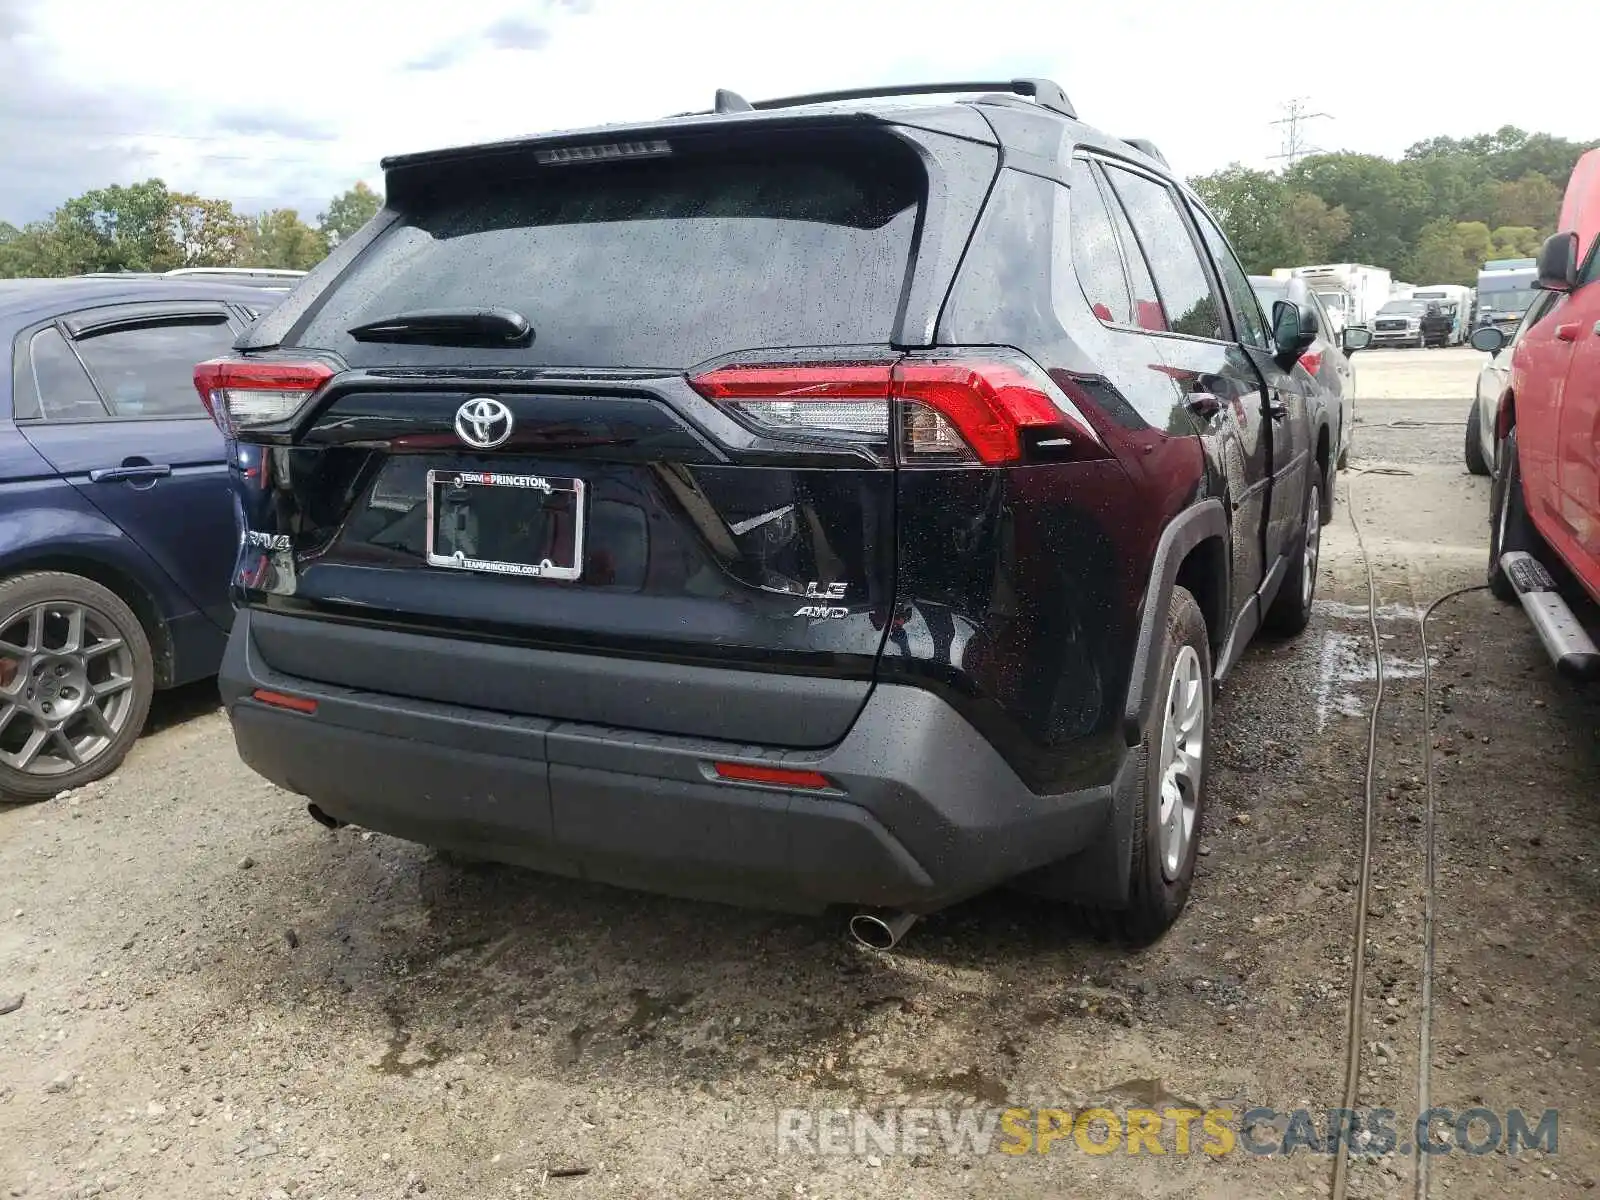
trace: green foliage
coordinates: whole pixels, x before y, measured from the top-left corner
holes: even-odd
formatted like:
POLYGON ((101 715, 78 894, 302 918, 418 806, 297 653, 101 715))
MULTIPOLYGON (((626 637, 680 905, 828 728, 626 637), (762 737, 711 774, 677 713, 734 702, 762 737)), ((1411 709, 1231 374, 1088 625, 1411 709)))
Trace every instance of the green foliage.
POLYGON ((1456 222, 1447 217, 1442 217, 1428 223, 1421 232, 1416 251, 1406 270, 1407 277, 1422 283, 1475 284, 1477 272, 1483 262, 1492 257, 1491 231, 1483 222, 1456 222))
POLYGON ((1293 189, 1282 176, 1235 165, 1192 181, 1192 185, 1223 226, 1248 272, 1265 274, 1278 265, 1319 261, 1349 236, 1349 215, 1341 208, 1332 208, 1318 195, 1293 189))
POLYGON ((319 228, 330 247, 351 236, 378 212, 382 205, 382 198, 363 182, 357 182, 352 188, 332 200, 327 211, 318 216, 319 228))
POLYGON ((71 275, 110 271, 161 271, 184 266, 267 266, 306 270, 322 260, 339 238, 355 231, 381 207, 381 198, 363 183, 334 198, 316 229, 305 223, 293 209, 273 210, 254 218, 238 214, 229 201, 172 191, 158 178, 139 183, 95 189, 65 202, 47 218, 20 229, 0 220, 0 278, 71 275))
POLYGON ((294 209, 274 209, 257 217, 250 231, 241 265, 248 266, 308 270, 326 256, 329 248, 324 233, 304 223, 294 209))
POLYGON ((1466 139, 1439 137, 1411 146, 1400 160, 1353 153, 1310 155, 1281 175, 1234 166, 1192 181, 1251 271, 1328 261, 1356 261, 1384 267, 1419 283, 1450 282, 1472 284, 1483 261, 1493 257, 1532 257, 1555 226, 1566 181, 1581 153, 1599 143, 1580 143, 1510 127, 1466 139))

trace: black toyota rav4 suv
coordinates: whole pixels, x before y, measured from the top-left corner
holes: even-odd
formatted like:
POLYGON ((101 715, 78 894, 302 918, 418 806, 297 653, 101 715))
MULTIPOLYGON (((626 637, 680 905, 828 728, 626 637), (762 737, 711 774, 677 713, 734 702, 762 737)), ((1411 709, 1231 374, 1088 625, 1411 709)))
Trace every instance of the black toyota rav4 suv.
POLYGON ((196 386, 234 443, 243 530, 222 688, 241 756, 331 825, 349 821, 457 852, 595 880, 807 911, 838 903, 893 914, 922 913, 1005 882, 1094 907, 1128 938, 1154 938, 1176 918, 1190 890, 1212 747, 1212 690, 1262 624, 1293 634, 1306 624, 1331 488, 1329 419, 1295 361, 1315 333, 1315 315, 1281 302, 1268 321, 1217 225, 1149 144, 1108 137, 1081 123, 1055 84, 1021 80, 871 90, 750 103, 723 91, 713 112, 387 159, 387 207, 236 343, 236 354, 197 367, 196 386), (966 98, 913 104, 898 93, 966 98))

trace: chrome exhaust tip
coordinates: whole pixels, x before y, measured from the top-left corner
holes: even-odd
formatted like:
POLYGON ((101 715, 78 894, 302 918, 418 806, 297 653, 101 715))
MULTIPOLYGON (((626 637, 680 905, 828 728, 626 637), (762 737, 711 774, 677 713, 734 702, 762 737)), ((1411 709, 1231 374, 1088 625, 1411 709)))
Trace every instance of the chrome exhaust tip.
POLYGON ((917 914, 898 911, 864 911, 851 916, 848 927, 851 935, 857 943, 867 948, 879 951, 889 951, 896 947, 918 918, 917 914))

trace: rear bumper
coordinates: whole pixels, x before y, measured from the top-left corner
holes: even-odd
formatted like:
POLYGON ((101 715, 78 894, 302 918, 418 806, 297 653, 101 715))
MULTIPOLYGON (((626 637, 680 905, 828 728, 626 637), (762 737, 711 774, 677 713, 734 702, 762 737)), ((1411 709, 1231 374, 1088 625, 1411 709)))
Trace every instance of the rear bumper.
POLYGON ((411 840, 560 874, 675 894, 804 911, 839 903, 931 910, 1116 838, 1108 835, 1115 800, 1133 785, 1134 755, 1103 786, 1046 797, 1030 791, 980 735, 942 699, 921 689, 879 684, 842 742, 826 749, 797 751, 518 716, 307 681, 269 668, 254 645, 248 610, 235 622, 219 681, 241 756, 257 773, 313 801, 330 816, 411 840), (836 787, 819 792, 719 782, 708 764, 729 760, 822 772, 836 787), (304 716, 250 698, 257 687, 316 699, 316 713, 304 716))

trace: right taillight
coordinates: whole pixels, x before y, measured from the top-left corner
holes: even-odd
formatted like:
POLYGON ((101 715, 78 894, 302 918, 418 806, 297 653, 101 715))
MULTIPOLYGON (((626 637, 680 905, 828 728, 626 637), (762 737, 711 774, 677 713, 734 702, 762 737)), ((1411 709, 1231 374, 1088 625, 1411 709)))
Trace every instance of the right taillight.
POLYGON ((739 363, 720 366, 690 378, 696 390, 763 432, 885 441, 892 427, 898 460, 909 465, 948 463, 1003 465, 1022 462, 1034 448, 1056 459, 1074 450, 1103 453, 1103 446, 1082 412, 1030 359, 1002 352, 940 352, 907 356, 894 363, 739 363))
POLYGON ((292 362, 224 357, 197 364, 194 371, 194 384, 204 404, 223 433, 231 436, 251 427, 275 424, 291 418, 334 374, 333 368, 316 361, 292 362))

